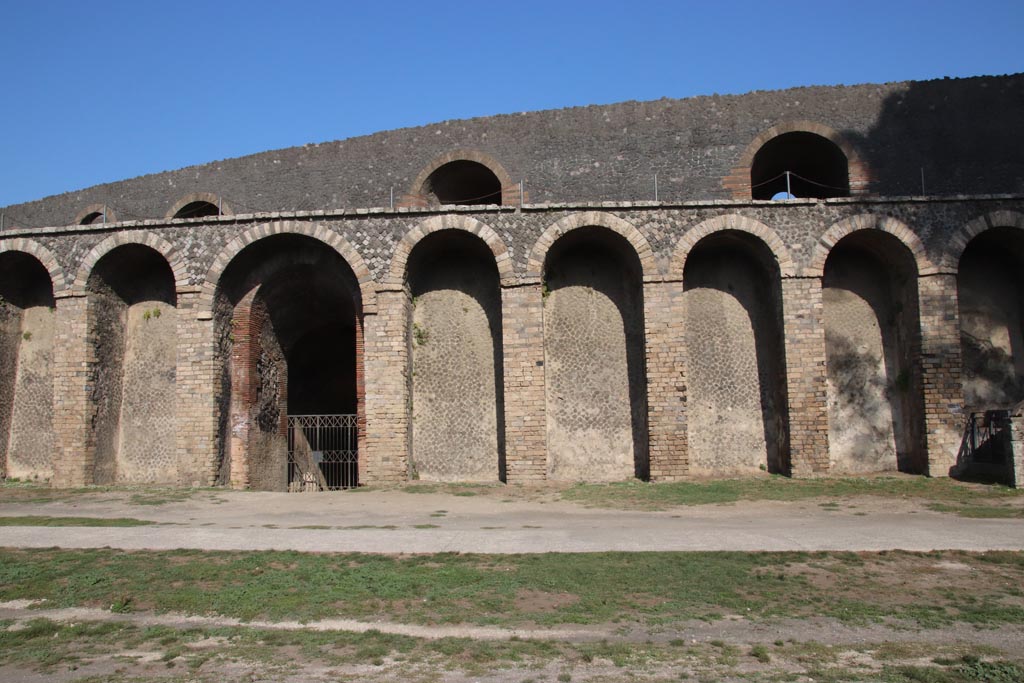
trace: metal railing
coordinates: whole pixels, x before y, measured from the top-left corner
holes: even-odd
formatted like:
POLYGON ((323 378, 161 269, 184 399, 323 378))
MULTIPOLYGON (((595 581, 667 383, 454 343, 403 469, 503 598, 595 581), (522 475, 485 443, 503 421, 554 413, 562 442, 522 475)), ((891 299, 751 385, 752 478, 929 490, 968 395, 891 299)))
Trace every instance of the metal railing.
POLYGON ((355 414, 333 414, 329 415, 288 415, 288 491, 303 492, 348 489, 358 485, 357 419, 355 414))
POLYGON ((972 465, 1004 465, 1010 452, 1011 426, 1010 411, 1006 409, 993 409, 969 413, 957 460, 957 467, 962 470, 972 465))

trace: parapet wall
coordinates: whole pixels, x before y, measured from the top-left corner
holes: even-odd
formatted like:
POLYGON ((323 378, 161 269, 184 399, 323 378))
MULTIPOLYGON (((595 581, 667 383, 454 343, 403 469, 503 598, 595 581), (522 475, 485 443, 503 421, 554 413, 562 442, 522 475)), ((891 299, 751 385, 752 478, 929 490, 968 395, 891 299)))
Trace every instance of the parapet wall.
POLYGON ((1024 193, 1024 160, 1018 151, 1024 146, 1019 121, 1024 119, 1024 75, 1014 75, 872 85, 811 87, 736 95, 602 105, 451 121, 344 140, 271 151, 98 186, 4 208, 6 226, 60 226, 107 208, 110 220, 163 218, 193 199, 213 202, 224 214, 391 206, 392 195, 398 202, 442 160, 460 158, 488 161, 503 184, 501 204, 518 203, 520 180, 529 202, 650 201, 656 198, 673 202, 749 197, 749 167, 755 151, 773 131, 806 130, 832 137, 851 158, 851 191, 876 196, 1024 193))

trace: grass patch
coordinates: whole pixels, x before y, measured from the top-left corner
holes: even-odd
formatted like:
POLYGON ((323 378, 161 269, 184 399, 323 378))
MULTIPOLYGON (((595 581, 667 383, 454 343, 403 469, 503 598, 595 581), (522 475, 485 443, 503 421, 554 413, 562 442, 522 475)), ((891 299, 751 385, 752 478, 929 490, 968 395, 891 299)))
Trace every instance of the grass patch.
MULTIPOLYGON (((825 504, 826 508, 838 506, 833 499, 860 496, 911 499, 958 506, 984 505, 994 509, 1002 509, 1002 505, 1022 500, 1023 491, 1001 485, 966 483, 944 478, 906 477, 843 478, 827 479, 793 479, 776 475, 752 478, 716 480, 703 482, 669 482, 649 483, 633 481, 604 484, 579 484, 562 491, 561 499, 595 507, 655 510, 681 506, 734 503, 743 500, 795 501, 829 497, 833 501, 825 504)), ((1011 508, 1021 513, 1024 508, 1011 508)))
POLYGON ((46 600, 49 607, 129 605, 131 609, 305 621, 335 617, 366 619, 388 618, 411 623, 463 623, 517 627, 581 624, 604 624, 670 627, 692 619, 713 620, 734 614, 752 620, 820 615, 855 624, 895 619, 912 626, 930 627, 959 623, 990 627, 1023 623, 1024 553, 1001 552, 761 553, 713 552, 687 553, 605 553, 506 555, 441 554, 401 556, 283 552, 128 552, 106 549, 78 550, 0 550, 0 600, 46 600), (636 577, 658 577, 640 582, 636 577))
POLYGON ((144 526, 156 524, 156 522, 131 518, 102 518, 80 517, 30 516, 0 516, 0 526, 35 526, 58 527, 127 527, 144 526))
POLYGON ((146 490, 133 493, 128 500, 128 504, 144 506, 158 506, 180 502, 187 500, 197 493, 199 489, 156 489, 154 490, 146 490))
POLYGON ((929 509, 939 512, 955 514, 962 517, 971 518, 1024 518, 1024 508, 1007 506, 979 505, 953 505, 941 503, 933 503, 928 505, 929 509))

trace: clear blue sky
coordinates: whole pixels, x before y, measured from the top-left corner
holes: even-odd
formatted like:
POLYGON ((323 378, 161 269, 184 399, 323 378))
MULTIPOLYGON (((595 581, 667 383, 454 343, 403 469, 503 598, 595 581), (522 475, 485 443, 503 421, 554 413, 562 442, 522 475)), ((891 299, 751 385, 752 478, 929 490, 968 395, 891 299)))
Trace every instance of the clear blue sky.
POLYGON ((140 175, 277 148, 343 138, 448 119, 580 105, 825 84, 875 82, 1024 72, 1024 0, 959 0, 872 1, 670 2, 537 1, 460 3, 437 0, 411 2, 205 1, 6 0, 0 12, 0 206, 140 175))

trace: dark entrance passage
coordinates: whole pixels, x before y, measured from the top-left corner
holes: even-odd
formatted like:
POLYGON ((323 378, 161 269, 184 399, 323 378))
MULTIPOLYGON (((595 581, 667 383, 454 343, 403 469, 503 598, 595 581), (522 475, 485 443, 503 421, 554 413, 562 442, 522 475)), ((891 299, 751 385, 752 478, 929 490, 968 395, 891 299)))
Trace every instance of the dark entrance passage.
POLYGON ((266 490, 310 491, 346 488, 358 485, 358 450, 362 404, 358 381, 362 332, 358 288, 350 268, 339 255, 317 240, 297 235, 282 235, 259 241, 242 252, 225 272, 222 288, 227 296, 234 300, 228 339, 231 353, 227 407, 229 431, 225 436, 226 450, 222 477, 237 486, 266 490))

